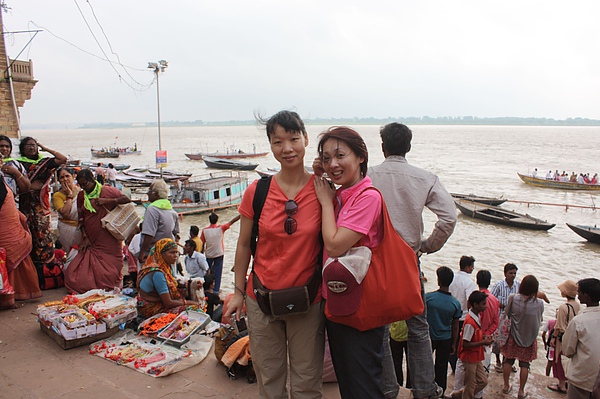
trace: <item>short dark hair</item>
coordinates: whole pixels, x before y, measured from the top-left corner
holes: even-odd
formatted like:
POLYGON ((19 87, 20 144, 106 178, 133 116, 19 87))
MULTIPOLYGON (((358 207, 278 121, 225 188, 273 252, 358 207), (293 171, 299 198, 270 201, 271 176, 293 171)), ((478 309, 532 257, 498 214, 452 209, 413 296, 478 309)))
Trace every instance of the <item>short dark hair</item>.
POLYGON ((193 226, 190 226, 190 232, 192 235, 197 236, 199 233, 199 227, 195 225, 191 225, 193 226))
POLYGON ((512 270, 518 270, 518 268, 515 264, 511 263, 506 263, 504 267, 504 274, 512 270))
POLYGON ((468 267, 474 265, 475 259, 473 256, 468 256, 465 255, 461 256, 459 263, 460 270, 463 270, 468 267))
POLYGON ((396 155, 403 156, 411 150, 412 131, 405 125, 400 123, 394 122, 395 123, 390 123, 380 128, 380 136, 382 140, 383 149, 387 155, 396 155))
POLYGON ((205 275, 204 278, 203 288, 205 291, 209 289, 210 289, 211 285, 215 282, 215 277, 212 275, 205 275))
POLYGON ((452 283, 454 276, 454 272, 450 268, 445 266, 441 266, 436 270, 436 274, 438 279, 438 283, 440 286, 447 287, 452 283))
POLYGON ((588 295, 593 302, 600 302, 600 280, 595 278, 587 278, 578 281, 578 287, 581 293, 588 295))
POLYGON ((487 299, 488 295, 482 291, 478 291, 476 290, 471 293, 468 299, 468 303, 473 308, 476 303, 480 303, 487 299))
POLYGON ((366 145, 360 134, 353 129, 343 126, 334 126, 319 135, 319 141, 317 151, 321 158, 323 155, 323 146, 327 140, 334 139, 344 142, 354 154, 364 160, 360 165, 361 176, 366 176, 368 167, 368 150, 366 145))
POLYGON ((487 270, 479 270, 476 275, 476 279, 478 286, 479 287, 483 288, 487 288, 490 286, 492 274, 487 270))
POLYGON ((307 132, 304 123, 298 113, 287 110, 283 110, 275 114, 265 121, 262 117, 255 115, 258 122, 265 125, 267 136, 270 142, 271 136, 275 131, 277 125, 281 126, 287 133, 300 133, 307 138, 307 132))
POLYGON ((195 251, 197 247, 195 240, 189 239, 185 241, 185 245, 187 245, 193 249, 195 251))
POLYGON ((520 284, 519 291, 520 294, 526 296, 536 296, 539 289, 539 283, 536 277, 532 275, 526 275, 522 280, 520 284))
POLYGON ((209 222, 212 224, 216 224, 219 218, 217 214, 213 212, 209 216, 209 222))

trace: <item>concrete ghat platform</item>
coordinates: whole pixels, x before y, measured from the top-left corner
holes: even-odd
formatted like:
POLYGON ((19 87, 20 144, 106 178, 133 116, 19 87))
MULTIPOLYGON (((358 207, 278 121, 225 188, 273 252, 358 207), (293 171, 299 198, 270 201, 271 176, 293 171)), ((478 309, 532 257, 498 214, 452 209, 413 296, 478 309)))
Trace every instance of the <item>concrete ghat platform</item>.
MULTIPOLYGON (((35 315, 37 305, 48 301, 60 299, 67 294, 65 288, 44 291, 44 296, 36 300, 18 302, 19 308, 0 312, 0 380, 2 384, 0 398, 59 398, 63 399, 78 398, 141 398, 145 399, 162 398, 174 399, 205 398, 240 398, 253 399, 258 398, 257 384, 248 384, 245 378, 231 380, 227 377, 224 367, 220 366, 212 353, 200 364, 191 368, 163 378, 153 378, 89 354, 87 346, 65 350, 40 330, 35 315)), ((564 398, 565 396, 549 391, 546 387, 553 379, 544 376, 530 375, 527 390, 531 399, 543 399, 564 398)), ((502 395, 502 375, 492 371, 489 385, 486 389, 486 398, 517 398, 517 386, 516 374, 512 375, 513 389, 510 395, 502 395)), ((324 384, 323 395, 325 399, 340 399, 337 384, 324 384)), ((398 398, 411 398, 409 390, 401 389, 398 398)), ((452 375, 448 384, 452 387, 452 375)))

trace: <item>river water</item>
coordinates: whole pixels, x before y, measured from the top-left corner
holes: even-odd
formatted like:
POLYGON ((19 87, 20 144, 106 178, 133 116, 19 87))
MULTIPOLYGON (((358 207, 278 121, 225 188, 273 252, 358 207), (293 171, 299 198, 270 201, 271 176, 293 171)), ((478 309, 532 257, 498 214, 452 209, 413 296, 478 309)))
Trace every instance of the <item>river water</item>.
MULTIPOLYGON (((600 245, 590 244, 571 231, 564 223, 592 225, 600 223, 600 213, 592 209, 568 207, 564 205, 600 206, 600 193, 564 191, 527 186, 517 177, 517 172, 526 173, 536 168, 543 174, 549 170, 590 173, 600 172, 600 127, 460 126, 414 126, 412 148, 407 156, 408 162, 437 174, 448 191, 486 196, 501 196, 511 200, 531 203, 506 202, 503 207, 556 223, 555 227, 547 232, 528 231, 491 224, 460 215, 455 232, 441 251, 421 258, 423 271, 429 279, 425 291, 436 290, 435 268, 444 265, 457 271, 460 255, 473 255, 476 259, 476 270, 489 269, 493 276, 492 284, 503 277, 503 265, 509 261, 519 266, 518 279, 533 273, 540 282, 540 289, 546 292, 551 302, 545 309, 544 318, 552 317, 561 300, 557 285, 566 279, 576 280, 588 277, 600 277, 600 245), (558 204, 563 206, 540 205, 539 203, 558 204)), ((209 171, 202 162, 188 160, 183 153, 203 151, 225 151, 229 148, 252 151, 255 144, 257 152, 270 150, 266 135, 258 126, 226 126, 222 127, 192 127, 162 128, 162 148, 168 150, 169 169, 201 174, 209 171)), ((157 128, 116 129, 38 130, 24 132, 51 148, 77 159, 88 160, 90 147, 133 146, 135 142, 142 151, 142 155, 122 156, 117 163, 154 167, 154 152, 158 147, 157 128)), ((226 243, 223 292, 232 292, 232 268, 239 225, 235 224, 225 235, 226 243)), ((362 125, 355 127, 365 140, 370 152, 369 165, 383 162, 378 126, 362 125)), ((317 137, 327 126, 307 126, 310 141, 305 162, 310 165, 316 153, 317 137)), ((186 236, 190 225, 197 225, 201 228, 209 224, 207 215, 191 215, 182 220, 182 236, 186 236)), ((279 165, 270 153, 267 157, 256 159, 260 170, 279 165)), ((427 210, 424 215, 425 231, 430 232, 436 217, 427 210)), ((225 222, 236 215, 235 209, 220 213, 220 221, 225 222)), ((259 177, 255 172, 249 172, 250 181, 259 177)), ((543 360, 537 360, 536 369, 541 370, 543 360)))

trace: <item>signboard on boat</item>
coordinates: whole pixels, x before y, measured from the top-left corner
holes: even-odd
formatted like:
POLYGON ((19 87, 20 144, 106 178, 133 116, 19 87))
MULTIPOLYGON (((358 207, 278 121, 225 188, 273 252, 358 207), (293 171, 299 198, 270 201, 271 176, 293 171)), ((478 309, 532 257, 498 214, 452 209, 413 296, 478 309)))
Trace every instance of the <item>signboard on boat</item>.
POLYGON ((156 152, 156 168, 164 168, 168 166, 167 161, 167 150, 159 150, 157 151, 156 152))

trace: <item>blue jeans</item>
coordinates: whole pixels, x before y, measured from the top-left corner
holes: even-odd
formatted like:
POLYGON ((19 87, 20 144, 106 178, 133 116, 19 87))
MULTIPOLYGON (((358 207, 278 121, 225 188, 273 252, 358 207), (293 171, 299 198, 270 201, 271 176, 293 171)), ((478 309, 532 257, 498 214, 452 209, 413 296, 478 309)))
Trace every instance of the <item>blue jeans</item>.
POLYGON ((326 325, 331 355, 338 382, 341 399, 384 399, 381 382, 383 355, 383 342, 385 327, 381 327, 365 331, 361 331, 345 325, 326 320, 326 325))
POLYGON ((207 262, 211 273, 215 276, 215 287, 213 292, 218 293, 220 292, 220 287, 222 275, 223 263, 224 255, 214 258, 207 258, 207 262))
MULTIPOLYGON (((414 398, 427 398, 436 393, 437 387, 435 380, 434 364, 433 360, 431 344, 427 319, 427 310, 426 305, 422 314, 414 316, 406 321, 408 329, 408 368, 411 374, 412 392, 414 398)), ((388 341, 383 344, 388 347, 384 352, 384 356, 391 358, 383 360, 384 376, 382 382, 388 384, 382 387, 384 392, 393 392, 390 381, 397 385, 394 368, 388 341), (394 373, 394 379, 384 377, 392 374, 389 373, 394 373), (388 370, 391 363, 392 369, 388 370)), ((425 304, 424 286, 421 278, 421 293, 423 300, 425 304)))

